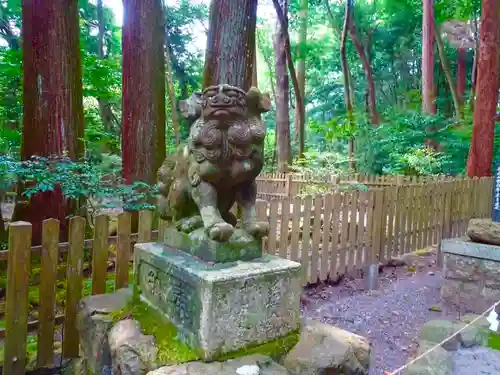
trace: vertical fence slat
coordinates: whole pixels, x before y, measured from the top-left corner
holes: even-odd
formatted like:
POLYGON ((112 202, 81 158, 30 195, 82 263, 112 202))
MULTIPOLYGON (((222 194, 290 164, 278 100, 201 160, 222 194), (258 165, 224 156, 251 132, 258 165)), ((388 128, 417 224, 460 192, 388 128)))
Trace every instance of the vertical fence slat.
POLYGON ((410 241, 408 249, 408 252, 415 251, 417 247, 417 242, 416 244, 417 239, 418 229, 418 199, 419 195, 418 194, 418 186, 414 186, 416 185, 410 187, 411 195, 409 196, 410 200, 410 217, 409 215, 410 223, 410 241))
POLYGON ((320 278, 322 281, 326 280, 328 276, 329 264, 329 260, 330 256, 329 249, 330 237, 333 237, 331 222, 333 206, 333 196, 329 193, 324 196, 325 201, 323 217, 323 233, 321 249, 321 255, 320 262, 321 266, 320 271, 320 278))
POLYGON ((281 220, 280 234, 279 253, 280 257, 287 259, 288 257, 288 246, 289 224, 290 201, 287 197, 281 201, 281 216, 280 220, 281 220))
POLYGON ((311 217, 312 201, 312 197, 308 195, 304 200, 304 211, 302 229, 302 235, 301 252, 300 256, 303 269, 303 279, 305 283, 309 278, 310 270, 309 252, 310 248, 311 226, 311 217))
POLYGON ((70 219, 69 232, 69 248, 67 270, 67 280, 65 313, 64 332, 62 348, 64 358, 76 358, 79 354, 79 334, 76 324, 76 317, 78 309, 78 305, 82 295, 83 277, 84 246, 85 234, 85 219, 81 217, 74 217, 70 219))
POLYGON ((109 216, 105 215, 100 215, 95 218, 95 224, 93 244, 92 267, 92 294, 104 294, 106 291, 107 265, 108 257, 109 216))
POLYGON ((24 222, 12 222, 9 227, 9 246, 5 320, 6 330, 4 349, 4 354, 3 373, 6 375, 23 375, 25 372, 28 316, 28 299, 29 279, 31 252, 31 235, 32 227, 30 223, 24 222))
POLYGON ((389 206, 389 202, 391 198, 389 189, 383 186, 382 187, 383 194, 382 199, 382 209, 381 226, 380 243, 379 262, 385 262, 386 258, 387 249, 388 243, 388 224, 389 206))
POLYGON ((149 210, 143 210, 139 212, 138 235, 138 243, 143 243, 150 242, 152 238, 153 216, 153 212, 149 210))
POLYGON ((290 240, 291 248, 291 260, 295 261, 299 261, 299 249, 300 227, 301 211, 303 202, 300 197, 295 197, 293 200, 292 210, 293 216, 292 221, 292 225, 291 242, 290 240))
POLYGON ((319 259, 319 251, 321 236, 321 230, 322 224, 321 215, 323 202, 323 198, 320 194, 314 197, 314 212, 312 233, 311 258, 311 270, 310 277, 309 281, 313 283, 317 282, 318 278, 318 274, 319 268, 318 269, 319 259))
POLYGON ((277 235, 277 224, 278 216, 279 200, 273 199, 270 204, 270 209, 269 222, 270 228, 268 236, 267 249, 268 254, 276 255, 277 235))
POLYGON ((397 188, 391 186, 388 188, 389 194, 387 199, 388 211, 388 218, 387 241, 387 252, 386 259, 390 260, 396 248, 395 241, 395 217, 397 206, 398 201, 397 188))
POLYGON ((118 215, 117 240, 116 250, 115 285, 115 289, 119 289, 128 286, 129 281, 128 278, 128 270, 131 253, 131 242, 130 238, 131 232, 131 214, 128 212, 123 212, 118 215))
POLYGON ((158 242, 163 242, 165 234, 165 232, 168 226, 168 222, 167 221, 160 218, 158 221, 158 242))
POLYGON ((349 211, 349 203, 350 195, 348 192, 344 192, 342 202, 342 217, 340 227, 340 245, 339 262, 338 267, 341 274, 345 274, 346 269, 347 251, 347 245, 349 233, 348 217, 349 211))
POLYGON ((60 224, 58 220, 54 219, 48 219, 43 222, 42 235, 41 269, 40 274, 40 291, 39 322, 37 356, 37 363, 38 367, 48 367, 53 365, 53 359, 55 319, 55 313, 54 309, 56 301, 57 270, 59 253, 59 240, 60 224))
POLYGON ((363 264, 365 265, 369 264, 369 261, 371 257, 371 250, 373 247, 373 224, 375 217, 374 213, 375 193, 374 191, 368 191, 368 197, 366 209, 367 222, 366 227, 366 233, 364 241, 365 245, 364 247, 363 264))
POLYGON ((363 264, 363 257, 365 245, 366 219, 366 211, 367 193, 362 190, 359 194, 359 200, 358 223, 358 230, 356 243, 357 247, 356 255, 355 264, 359 269, 363 264))
POLYGON ((373 215, 372 230, 373 231, 372 238, 371 254, 368 260, 368 264, 377 264, 378 260, 378 257, 381 252, 381 237, 384 232, 382 227, 383 225, 383 217, 384 211, 383 207, 384 203, 384 191, 380 189, 375 192, 374 203, 373 215))
POLYGON ((354 263, 355 261, 357 248, 356 243, 357 238, 358 222, 357 218, 358 214, 358 202, 359 196, 358 191, 353 191, 350 198, 351 200, 349 206, 349 228, 348 245, 348 249, 347 256, 348 254, 347 266, 349 271, 353 270, 355 265, 354 263))

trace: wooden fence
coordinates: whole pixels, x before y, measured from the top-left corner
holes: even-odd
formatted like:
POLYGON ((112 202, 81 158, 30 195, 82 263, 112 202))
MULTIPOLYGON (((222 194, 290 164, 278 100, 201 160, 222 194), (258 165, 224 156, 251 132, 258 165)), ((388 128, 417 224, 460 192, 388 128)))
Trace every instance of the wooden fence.
MULTIPOLYGON (((264 248, 266 252, 300 262, 304 266, 303 283, 322 281, 350 271, 360 270, 364 265, 387 261, 393 255, 406 253, 438 243, 442 237, 455 237, 464 235, 470 217, 489 217, 491 208, 492 178, 468 180, 432 181, 422 184, 403 184, 360 191, 342 191, 323 195, 275 199, 268 202, 258 201, 257 212, 260 218, 270 220, 270 233, 264 240, 264 248)), ((121 213, 118 217, 117 236, 109 237, 109 216, 99 215, 95 221, 94 239, 84 239, 85 219, 78 217, 70 218, 69 243, 59 244, 59 222, 51 218, 43 223, 42 246, 31 248, 31 223, 11 222, 9 233, 9 251, 0 252, 0 259, 8 259, 8 283, 6 298, 3 371, 5 375, 24 374, 28 331, 37 330, 37 367, 51 366, 54 354, 54 333, 57 325, 63 322, 62 355, 67 358, 78 356, 79 337, 76 327, 76 314, 82 293, 84 253, 86 248, 91 250, 91 288, 93 294, 105 293, 110 244, 115 244, 115 288, 129 285, 128 274, 134 241, 149 242, 161 237, 166 223, 160 222, 157 231, 153 231, 153 213, 145 210, 139 214, 139 234, 131 234, 131 219, 129 213, 121 213), (40 302, 37 321, 29 322, 28 297, 31 257, 40 255, 41 263, 39 290, 40 302), (66 253, 66 294, 63 314, 58 315, 54 308, 56 297, 56 286, 61 253, 66 253)))

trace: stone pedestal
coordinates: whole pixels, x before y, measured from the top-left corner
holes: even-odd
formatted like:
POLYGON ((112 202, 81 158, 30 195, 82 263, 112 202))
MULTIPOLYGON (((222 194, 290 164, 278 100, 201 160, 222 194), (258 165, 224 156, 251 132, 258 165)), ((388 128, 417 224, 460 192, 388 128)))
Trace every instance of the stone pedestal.
POLYGON ((489 307, 500 300, 500 247, 496 246, 472 242, 466 237, 461 238, 442 240, 442 250, 444 258, 444 278, 441 289, 441 295, 444 302, 451 305, 460 306, 461 312, 467 312, 482 313, 489 307))
POLYGON ((265 254, 260 258, 249 261, 213 264, 205 262, 186 253, 160 244, 135 244, 135 267, 136 283, 140 288, 142 298, 164 313, 169 320, 178 328, 180 337, 190 346, 199 351, 204 360, 210 360, 222 354, 236 351, 243 348, 272 341, 296 331, 300 328, 301 267, 298 263, 265 254))

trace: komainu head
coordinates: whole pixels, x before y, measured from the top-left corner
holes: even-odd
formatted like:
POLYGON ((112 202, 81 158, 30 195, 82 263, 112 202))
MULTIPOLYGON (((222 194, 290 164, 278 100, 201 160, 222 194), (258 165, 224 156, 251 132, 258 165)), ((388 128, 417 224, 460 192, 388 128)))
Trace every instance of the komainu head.
POLYGON ((247 98, 246 94, 242 89, 228 85, 223 84, 216 86, 210 86, 203 90, 201 101, 202 109, 202 117, 207 120, 216 118, 221 119, 241 118, 247 116, 247 98))

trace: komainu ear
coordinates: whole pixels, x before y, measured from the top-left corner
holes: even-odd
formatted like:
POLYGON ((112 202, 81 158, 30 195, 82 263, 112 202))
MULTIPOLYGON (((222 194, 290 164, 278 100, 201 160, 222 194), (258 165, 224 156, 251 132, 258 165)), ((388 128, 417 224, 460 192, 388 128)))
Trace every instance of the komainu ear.
POLYGON ((270 97, 268 93, 261 93, 259 89, 255 87, 251 87, 246 95, 247 99, 248 107, 250 111, 255 111, 261 113, 268 112, 272 107, 270 97))

